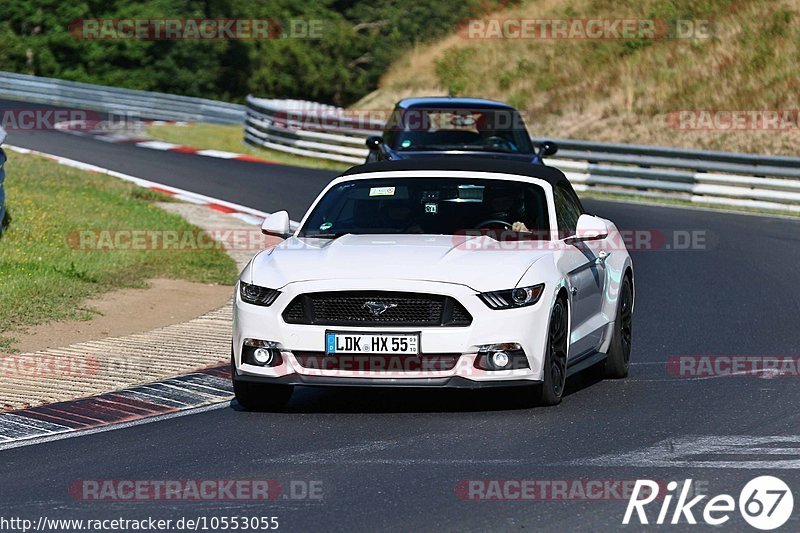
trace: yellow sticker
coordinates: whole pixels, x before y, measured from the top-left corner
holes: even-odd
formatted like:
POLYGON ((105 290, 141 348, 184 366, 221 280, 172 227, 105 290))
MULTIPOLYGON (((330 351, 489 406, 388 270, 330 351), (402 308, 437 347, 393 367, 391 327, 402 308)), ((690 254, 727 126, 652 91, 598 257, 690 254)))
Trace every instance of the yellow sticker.
POLYGON ((370 190, 369 196, 394 196, 396 187, 371 187, 370 190))

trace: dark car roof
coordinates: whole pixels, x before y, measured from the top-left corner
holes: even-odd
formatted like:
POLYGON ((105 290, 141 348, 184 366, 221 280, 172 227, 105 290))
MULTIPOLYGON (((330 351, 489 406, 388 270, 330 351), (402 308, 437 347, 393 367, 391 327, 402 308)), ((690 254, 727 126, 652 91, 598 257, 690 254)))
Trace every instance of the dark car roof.
POLYGON ((450 156, 381 161, 354 166, 341 175, 345 176, 377 172, 384 172, 414 170, 435 170, 488 172, 501 173, 537 178, 546 181, 552 185, 563 184, 572 189, 571 185, 563 173, 558 169, 547 166, 505 159, 484 157, 477 158, 450 156))
POLYGON ((500 102, 491 100, 475 98, 435 97, 414 97, 404 99, 397 102, 396 107, 403 109, 416 108, 482 108, 491 109, 514 110, 513 106, 500 102))

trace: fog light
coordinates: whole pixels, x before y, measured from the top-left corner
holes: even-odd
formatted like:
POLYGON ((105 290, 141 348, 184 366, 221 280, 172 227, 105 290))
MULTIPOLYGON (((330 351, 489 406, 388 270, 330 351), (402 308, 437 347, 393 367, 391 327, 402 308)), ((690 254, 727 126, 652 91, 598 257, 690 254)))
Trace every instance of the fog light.
POLYGON ((242 363, 264 367, 275 367, 283 365, 283 359, 281 355, 282 348, 279 343, 269 340, 264 340, 249 338, 243 340, 241 359, 242 363))
POLYGON ((497 351, 499 352, 494 352, 491 356, 492 363, 495 367, 499 368, 503 368, 507 366, 510 362, 510 358, 507 353, 502 351, 497 351))
POLYGON ((522 347, 519 343, 508 342, 506 343, 498 343, 479 346, 479 350, 474 363, 475 367, 483 370, 494 371, 516 370, 526 368, 530 368, 526 355, 522 347))
POLYGON ((260 365, 268 365, 272 362, 273 358, 272 351, 268 349, 264 348, 257 348, 253 353, 253 357, 256 363, 260 365))

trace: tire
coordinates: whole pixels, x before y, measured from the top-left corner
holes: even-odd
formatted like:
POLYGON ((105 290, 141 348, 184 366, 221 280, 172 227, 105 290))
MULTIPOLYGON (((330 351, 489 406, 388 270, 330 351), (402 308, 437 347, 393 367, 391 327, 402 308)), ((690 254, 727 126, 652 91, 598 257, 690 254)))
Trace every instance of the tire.
POLYGON ((632 341, 632 316, 633 294, 632 283, 630 277, 626 275, 620 288, 620 293, 613 335, 605 364, 605 377, 609 379, 621 379, 628 376, 632 341))
POLYGON ((566 378, 566 368, 568 333, 568 320, 567 305, 564 297, 559 297, 554 304, 548 329, 548 340, 544 363, 544 378, 542 383, 539 387, 538 399, 537 404, 545 406, 555 405, 560 403, 565 388, 566 378))
POLYGON ((291 397, 294 388, 292 385, 270 384, 241 381, 235 378, 237 375, 234 360, 232 355, 231 360, 231 370, 234 393, 237 401, 242 408, 249 411, 260 411, 272 409, 279 409, 285 407, 291 397))

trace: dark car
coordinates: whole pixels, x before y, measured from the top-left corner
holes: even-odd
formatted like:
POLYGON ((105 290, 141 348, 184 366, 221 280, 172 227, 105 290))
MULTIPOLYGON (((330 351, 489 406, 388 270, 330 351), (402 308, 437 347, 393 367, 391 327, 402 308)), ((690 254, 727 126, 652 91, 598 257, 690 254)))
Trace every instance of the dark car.
POLYGON ((367 145, 370 151, 366 162, 436 156, 447 154, 475 157, 489 157, 525 161, 535 164, 544 164, 542 157, 556 154, 557 144, 546 140, 535 149, 520 113, 512 106, 491 100, 468 98, 440 97, 406 98, 398 102, 385 126, 383 136, 372 136, 367 139, 367 145))

